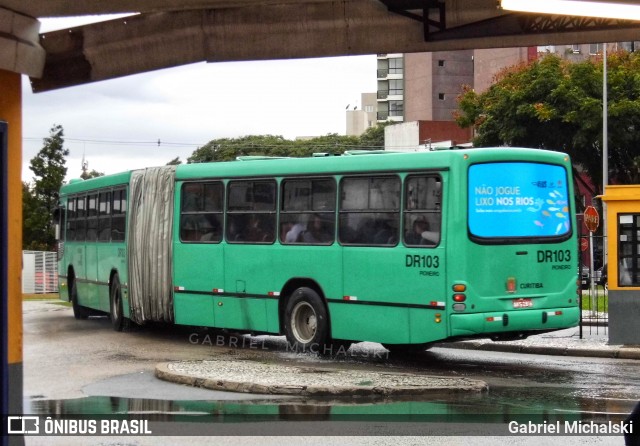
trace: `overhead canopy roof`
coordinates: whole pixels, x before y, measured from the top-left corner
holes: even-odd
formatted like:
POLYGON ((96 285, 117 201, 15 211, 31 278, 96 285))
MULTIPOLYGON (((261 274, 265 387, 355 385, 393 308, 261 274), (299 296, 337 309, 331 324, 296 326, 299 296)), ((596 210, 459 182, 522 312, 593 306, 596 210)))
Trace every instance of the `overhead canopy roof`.
POLYGON ((74 2, 66 0, 0 0, 0 68, 26 73, 31 76, 34 91, 43 91, 201 61, 210 62, 334 56, 385 53, 397 53, 598 42, 631 41, 638 39, 639 24, 631 21, 506 13, 498 8, 496 0, 117 0, 74 2), (139 13, 135 16, 38 35, 38 19, 44 18, 113 13, 139 13), (5 55, 15 49, 13 59, 5 55))

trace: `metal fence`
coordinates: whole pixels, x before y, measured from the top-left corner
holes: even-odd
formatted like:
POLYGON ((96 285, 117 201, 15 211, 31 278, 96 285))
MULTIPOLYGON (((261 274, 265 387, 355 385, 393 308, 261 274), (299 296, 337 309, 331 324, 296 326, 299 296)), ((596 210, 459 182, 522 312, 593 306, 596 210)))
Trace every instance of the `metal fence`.
POLYGON ((581 302, 581 306, 582 310, 580 324, 580 330, 581 338, 584 334, 593 335, 608 335, 608 287, 604 285, 595 285, 592 290, 591 287, 582 291, 581 302))
POLYGON ((57 254, 54 252, 32 251, 23 251, 22 293, 32 294, 49 293, 54 293, 58 292, 57 254))
POLYGON ((580 323, 580 338, 584 335, 608 335, 608 281, 604 246, 606 242, 606 236, 590 236, 586 234, 581 237, 587 240, 588 250, 581 251, 580 279, 582 288, 580 305, 582 309, 580 323))

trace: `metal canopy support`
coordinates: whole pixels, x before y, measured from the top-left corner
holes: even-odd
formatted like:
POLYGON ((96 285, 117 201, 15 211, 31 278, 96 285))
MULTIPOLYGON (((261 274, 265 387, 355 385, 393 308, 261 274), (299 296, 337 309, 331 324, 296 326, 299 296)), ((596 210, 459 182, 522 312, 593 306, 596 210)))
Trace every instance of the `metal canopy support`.
POLYGON ((637 24, 628 20, 562 16, 521 14, 513 13, 434 33, 430 35, 430 42, 447 41, 461 39, 480 38, 490 35, 494 37, 543 34, 547 35, 552 34, 560 35, 571 33, 598 31, 620 31, 626 28, 633 29, 637 28, 637 24))
POLYGON ((521 24, 523 32, 530 33, 545 33, 552 32, 556 33, 582 31, 597 30, 618 29, 631 26, 635 23, 630 20, 612 19, 570 16, 547 15, 533 16, 523 14, 517 16, 521 24))
POLYGON ((429 42, 429 36, 432 27, 439 31, 444 31, 446 28, 446 12, 445 4, 437 0, 381 0, 387 7, 389 11, 409 18, 421 22, 423 25, 424 40, 429 42), (432 19, 430 14, 432 10, 436 10, 437 19, 432 19))

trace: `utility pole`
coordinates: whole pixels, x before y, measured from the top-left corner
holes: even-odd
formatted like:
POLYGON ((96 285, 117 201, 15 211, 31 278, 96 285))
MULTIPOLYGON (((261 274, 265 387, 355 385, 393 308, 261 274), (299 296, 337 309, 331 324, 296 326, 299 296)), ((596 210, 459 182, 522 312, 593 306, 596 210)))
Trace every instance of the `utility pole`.
MULTIPOLYGON (((602 194, 605 195, 605 188, 608 183, 608 101, 607 82, 608 78, 607 73, 607 44, 604 42, 603 49, 603 146, 602 155, 603 159, 602 164, 603 168, 602 175, 602 194)), ((602 209, 603 259, 603 267, 607 260, 607 220, 606 203, 602 200, 602 209)))

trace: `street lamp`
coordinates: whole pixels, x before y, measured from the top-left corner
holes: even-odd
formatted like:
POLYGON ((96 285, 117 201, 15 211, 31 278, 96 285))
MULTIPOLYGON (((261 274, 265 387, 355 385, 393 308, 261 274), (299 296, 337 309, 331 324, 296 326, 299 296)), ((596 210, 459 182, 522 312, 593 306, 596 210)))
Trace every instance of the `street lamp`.
MULTIPOLYGON (((602 165, 602 193, 604 196, 606 186, 608 183, 608 92, 607 85, 608 81, 607 68, 607 46, 605 42, 603 46, 603 130, 602 165)), ((606 203, 602 200, 603 234, 603 265, 608 263, 607 256, 608 247, 607 232, 607 226, 606 203)))

